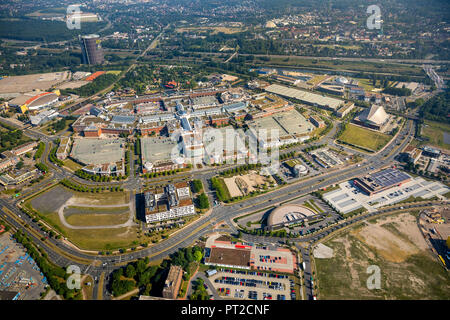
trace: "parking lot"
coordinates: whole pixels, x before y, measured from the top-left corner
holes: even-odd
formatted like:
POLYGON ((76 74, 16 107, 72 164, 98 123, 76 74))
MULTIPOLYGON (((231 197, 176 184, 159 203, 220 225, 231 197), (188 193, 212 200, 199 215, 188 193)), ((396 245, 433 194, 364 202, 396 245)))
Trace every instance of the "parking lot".
POLYGON ((295 292, 293 279, 287 275, 283 275, 256 271, 246 271, 221 268, 217 273, 209 278, 213 284, 219 295, 223 296, 230 299, 261 300, 295 300, 297 296, 295 292))
POLYGON ((0 291, 11 291, 18 292, 17 300, 38 300, 47 283, 46 279, 35 262, 25 251, 22 245, 17 243, 12 237, 10 233, 3 233, 0 237, 0 291))
POLYGON ((325 194, 323 196, 330 206, 334 208, 338 211, 344 214, 363 207, 370 212, 374 212, 380 207, 397 203, 410 197, 419 197, 424 199, 428 199, 435 196, 440 197, 450 190, 447 186, 439 182, 426 180, 421 177, 415 177, 400 186, 395 186, 379 193, 369 196, 364 193, 351 181, 347 181, 339 184, 340 189, 334 190, 325 194))

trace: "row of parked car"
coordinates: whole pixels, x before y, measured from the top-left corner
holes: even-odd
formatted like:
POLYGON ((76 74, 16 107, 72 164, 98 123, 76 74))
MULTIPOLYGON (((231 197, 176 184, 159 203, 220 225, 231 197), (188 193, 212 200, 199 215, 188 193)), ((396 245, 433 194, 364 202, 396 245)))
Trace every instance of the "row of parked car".
POLYGON ((223 277, 213 280, 217 283, 220 283, 233 285, 237 285, 251 287, 256 287, 256 286, 260 287, 264 285, 268 286, 269 289, 280 290, 284 290, 285 288, 284 284, 281 283, 276 281, 266 281, 254 279, 250 279, 230 277, 223 277))
POLYGON ((227 269, 221 268, 220 271, 222 272, 226 272, 236 274, 243 274, 252 275, 263 276, 271 278, 275 278, 284 279, 289 277, 286 275, 282 275, 271 273, 262 272, 254 271, 247 271, 239 270, 227 269))

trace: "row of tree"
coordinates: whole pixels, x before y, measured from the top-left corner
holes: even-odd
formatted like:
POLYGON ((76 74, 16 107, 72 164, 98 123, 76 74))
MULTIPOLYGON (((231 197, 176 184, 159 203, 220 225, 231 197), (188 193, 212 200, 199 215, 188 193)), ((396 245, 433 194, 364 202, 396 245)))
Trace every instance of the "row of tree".
POLYGON ((20 230, 19 230, 14 234, 14 238, 25 247, 28 253, 38 265, 41 271, 46 277, 51 288, 55 290, 58 294, 62 296, 66 299, 82 299, 81 291, 73 289, 69 289, 64 280, 67 280, 69 274, 65 272, 63 268, 53 265, 47 260, 47 254, 43 251, 38 251, 31 240, 20 230))

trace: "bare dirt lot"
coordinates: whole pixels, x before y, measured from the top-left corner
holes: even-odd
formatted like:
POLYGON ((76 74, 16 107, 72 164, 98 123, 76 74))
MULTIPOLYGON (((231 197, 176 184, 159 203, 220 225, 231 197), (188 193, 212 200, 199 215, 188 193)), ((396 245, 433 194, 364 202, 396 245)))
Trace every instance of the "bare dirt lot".
POLYGON ((87 84, 91 82, 87 81, 80 80, 78 81, 73 81, 67 82, 62 84, 57 87, 59 89, 65 89, 72 88, 70 89, 78 88, 87 84))
POLYGON ((247 174, 243 175, 234 176, 230 178, 224 178, 224 181, 229 191, 231 197, 246 195, 254 191, 257 191, 259 187, 265 184, 268 185, 275 182, 272 177, 268 178, 261 175, 254 171, 247 174))
POLYGON ((64 72, 46 73, 7 77, 0 80, 0 93, 5 93, 18 92, 23 93, 31 91, 35 89, 46 90, 52 86, 63 81, 68 79, 69 73, 66 71, 64 72))
POLYGON ((370 220, 335 236, 324 243, 335 251, 332 259, 315 259, 319 292, 319 299, 450 299, 450 277, 443 267, 431 253, 417 226, 415 216, 408 213, 403 213, 395 215, 370 220), (375 265, 380 268, 381 276, 381 288, 371 290, 367 289, 367 281, 370 275, 367 271, 369 265, 375 265))

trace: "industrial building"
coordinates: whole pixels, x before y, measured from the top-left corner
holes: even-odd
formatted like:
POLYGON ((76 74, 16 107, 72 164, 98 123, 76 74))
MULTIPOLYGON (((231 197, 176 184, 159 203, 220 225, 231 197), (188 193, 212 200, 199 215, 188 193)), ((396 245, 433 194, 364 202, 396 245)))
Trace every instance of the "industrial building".
POLYGON ((378 190, 374 193, 369 193, 365 191, 353 180, 343 182, 339 184, 337 189, 331 191, 323 195, 323 199, 334 209, 342 214, 350 213, 363 208, 370 212, 374 212, 381 207, 394 204, 413 197, 418 198, 429 199, 435 197, 443 199, 444 195, 449 192, 450 188, 440 182, 434 181, 428 181, 420 177, 412 178, 407 181, 405 176, 404 182, 394 184, 378 190))
POLYGON ((440 154, 441 156, 441 152, 439 149, 433 148, 429 146, 424 146, 422 149, 422 155, 433 158, 439 158, 440 154))
POLYGON ((30 115, 29 118, 32 125, 33 126, 37 126, 42 125, 54 119, 60 115, 57 111, 51 109, 47 109, 35 115, 30 115))
POLYGON ((79 36, 83 60, 83 64, 95 65, 103 63, 104 59, 103 52, 101 45, 100 35, 92 34, 91 35, 79 36))
POLYGON ((144 137, 140 139, 141 143, 141 154, 143 166, 143 173, 152 172, 158 172, 177 169, 184 167, 184 161, 179 153, 177 143, 170 138, 164 137, 155 138, 149 137, 144 137), (172 153, 176 151, 176 155, 172 153))
POLYGON ((354 180, 355 185, 368 195, 372 195, 386 190, 395 186, 399 186, 411 180, 411 176, 399 170, 391 168, 383 170, 360 177, 354 180))
MULTIPOLYGON (((108 175, 115 175, 117 176, 125 174, 124 153, 124 139, 92 139, 76 138, 74 141, 70 157, 74 159, 77 162, 85 166, 81 169, 89 174, 108 175)), ((60 156, 64 156, 62 152, 60 156)))
POLYGON ((325 122, 317 116, 311 115, 309 119, 309 120, 312 124, 318 128, 321 128, 325 126, 325 122))
POLYGON ((342 100, 325 96, 309 92, 291 88, 275 84, 269 86, 264 89, 265 91, 277 94, 285 97, 297 99, 303 103, 310 105, 319 107, 328 110, 334 111, 338 109, 345 102, 342 100))
POLYGON ((215 247, 205 249, 205 265, 211 265, 215 266, 236 268, 243 269, 250 269, 250 260, 251 250, 245 246, 241 246, 233 248, 215 247))
POLYGON ((314 150, 310 152, 309 153, 317 163, 321 166, 325 168, 330 168, 343 164, 343 162, 336 156, 326 148, 325 148, 314 150))

